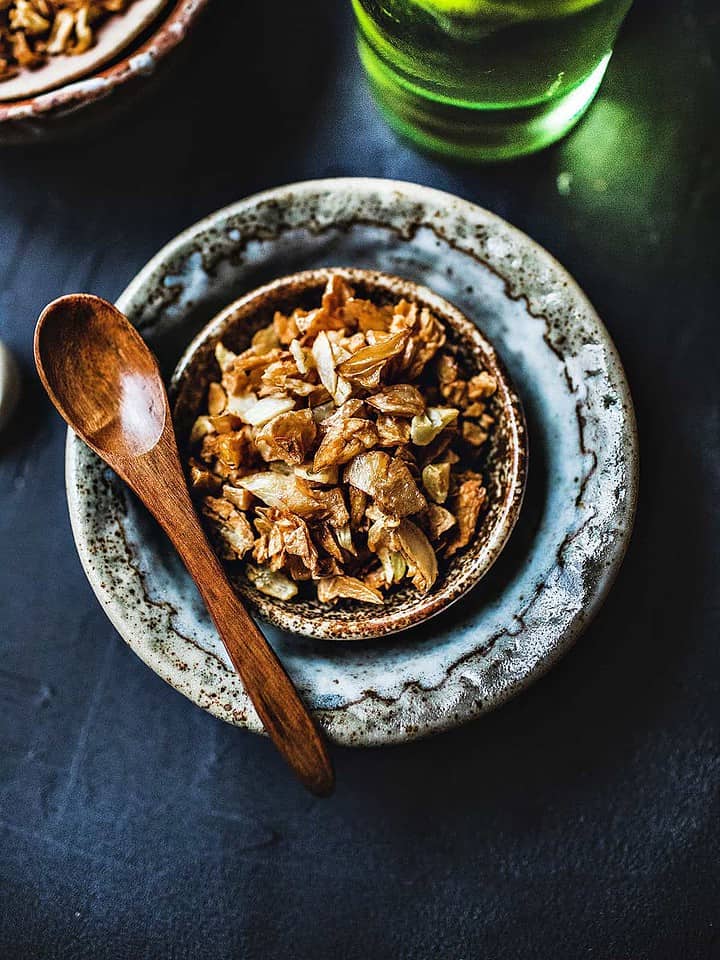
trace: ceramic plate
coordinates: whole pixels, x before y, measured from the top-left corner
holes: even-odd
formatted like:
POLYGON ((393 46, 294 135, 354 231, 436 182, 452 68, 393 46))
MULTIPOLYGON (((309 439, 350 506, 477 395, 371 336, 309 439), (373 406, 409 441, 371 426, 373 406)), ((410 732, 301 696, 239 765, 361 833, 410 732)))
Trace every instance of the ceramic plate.
MULTIPOLYGON (((530 442, 530 471, 524 507, 509 545, 486 578, 451 609, 425 624, 384 640, 340 644, 300 637, 266 626, 267 635, 332 740, 354 746, 399 742, 453 727, 496 706, 534 680, 568 649, 597 611, 615 577, 630 536, 636 502, 637 446, 634 415, 626 379, 607 331, 574 281, 548 253, 503 220, 461 199, 417 185, 371 179, 336 179, 292 185, 261 194, 214 214, 173 240, 142 270, 117 302, 154 348, 168 377, 191 338, 224 306, 257 285, 295 271, 333 265, 374 268, 421 282, 454 303, 486 332, 508 368, 525 406, 530 442)), ((83 444, 68 435, 67 488, 74 535, 87 576, 110 619, 134 651, 167 682, 214 715, 257 732, 262 725, 231 668, 194 587, 159 528, 127 490, 83 444)))

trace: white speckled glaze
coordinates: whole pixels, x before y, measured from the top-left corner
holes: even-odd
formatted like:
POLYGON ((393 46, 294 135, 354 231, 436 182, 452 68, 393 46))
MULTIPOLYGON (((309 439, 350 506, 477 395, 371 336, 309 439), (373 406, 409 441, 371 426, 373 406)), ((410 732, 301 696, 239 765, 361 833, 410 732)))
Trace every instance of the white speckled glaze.
MULTIPOLYGON (((369 179, 336 179, 281 187, 216 213, 176 238, 145 267, 118 301, 156 351, 168 376, 191 337, 224 305, 259 284, 294 271, 338 264, 378 269, 421 282, 452 302, 483 327, 505 362, 523 400, 530 430, 531 466, 524 507, 509 546, 482 583, 448 611, 425 624, 387 640, 337 644, 289 635, 269 626, 266 633, 332 740, 353 746, 398 742, 449 728, 493 708, 543 673, 577 638, 601 604, 617 573, 631 533, 637 490, 637 442, 633 409, 621 364, 605 328, 576 284, 552 257, 517 230, 486 211, 450 195, 411 184, 369 179)), ((70 434, 67 452, 68 496, 76 543, 89 580, 113 623, 136 653, 168 682, 205 709, 226 720, 259 732, 260 723, 225 655, 195 589, 174 552, 145 511, 88 449, 70 434)))

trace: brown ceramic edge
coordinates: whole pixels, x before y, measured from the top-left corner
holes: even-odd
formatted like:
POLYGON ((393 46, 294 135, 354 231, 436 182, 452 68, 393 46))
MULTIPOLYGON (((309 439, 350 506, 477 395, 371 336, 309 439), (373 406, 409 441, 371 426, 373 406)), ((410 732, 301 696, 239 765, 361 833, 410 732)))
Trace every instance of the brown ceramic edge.
POLYGON ((57 111, 66 111, 78 108, 104 98, 119 86, 136 77, 149 74, 182 40, 210 0, 176 0, 174 7, 166 16, 161 12, 155 29, 145 42, 137 47, 130 46, 129 51, 116 62, 96 72, 62 86, 25 99, 0 103, 0 123, 35 118, 57 111))
POLYGON ((206 341, 232 322, 235 315, 251 306, 253 302, 290 285, 324 283, 331 274, 339 274, 351 281, 355 279, 425 303, 451 322, 461 335, 473 341, 490 361, 502 390, 502 405, 508 416, 513 460, 507 494, 486 546, 467 568, 459 572, 451 588, 447 582, 428 595, 423 606, 407 614, 370 614, 360 622, 324 620, 314 621, 297 614, 292 625, 271 598, 260 597, 239 588, 245 599, 262 618, 280 628, 317 639, 343 641, 384 638, 421 624, 445 611, 469 592, 491 569, 507 543, 518 519, 526 488, 529 447, 526 420, 521 402, 507 371, 495 348, 480 328, 452 303, 427 287, 402 277, 375 270, 335 266, 303 271, 283 276, 248 292, 221 310, 194 337, 180 358, 172 376, 169 388, 172 408, 185 381, 188 366, 197 351, 206 341))

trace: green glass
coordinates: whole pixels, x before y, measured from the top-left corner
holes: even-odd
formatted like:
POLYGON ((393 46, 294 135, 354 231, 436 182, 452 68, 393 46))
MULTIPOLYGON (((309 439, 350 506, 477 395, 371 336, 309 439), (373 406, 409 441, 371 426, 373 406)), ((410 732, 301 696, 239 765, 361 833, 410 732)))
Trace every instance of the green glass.
POLYGON ((603 78, 619 28, 633 0, 352 0, 357 19, 359 52, 379 106, 391 124, 422 147, 467 160, 487 160, 507 158, 533 152, 559 139, 574 125, 591 102, 603 78))

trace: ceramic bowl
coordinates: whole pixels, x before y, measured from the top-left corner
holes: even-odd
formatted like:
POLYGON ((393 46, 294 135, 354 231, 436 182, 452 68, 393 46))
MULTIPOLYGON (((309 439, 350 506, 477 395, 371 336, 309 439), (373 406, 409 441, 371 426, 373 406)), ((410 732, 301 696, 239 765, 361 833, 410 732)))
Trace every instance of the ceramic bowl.
POLYGON ((131 102, 151 79, 162 62, 180 45, 196 22, 209 0, 173 0, 161 17, 139 42, 124 50, 116 61, 90 75, 23 99, 0 103, 0 143, 24 143, 68 136, 87 127, 91 122, 131 102))
POLYGON ((133 42, 159 18, 167 4, 167 0, 134 0, 121 15, 112 16, 102 23, 96 31, 93 44, 84 52, 77 54, 61 54, 48 57, 45 63, 32 70, 20 70, 15 76, 0 81, 0 103, 23 100, 54 89, 58 89, 84 77, 96 74, 100 68, 131 47, 133 42))
POLYGON ((220 377, 213 350, 219 341, 237 353, 249 347, 253 332, 271 323, 276 310, 289 313, 298 305, 310 307, 318 304, 330 274, 341 274, 359 295, 378 304, 406 299, 429 309, 445 323, 449 343, 457 346, 472 375, 484 368, 496 378, 499 387, 489 406, 496 423, 482 472, 490 500, 472 543, 445 564, 441 560, 439 579, 428 594, 422 595, 408 585, 390 593, 383 608, 345 600, 331 606, 310 600, 279 601, 260 592, 239 572, 230 572, 235 586, 258 615, 282 629, 305 636, 341 640, 364 639, 385 636, 424 622, 458 600, 486 574, 504 547, 517 520, 525 488, 527 453, 527 436, 522 407, 496 351, 477 327, 448 301, 416 283, 375 271, 337 268, 301 272, 271 282, 237 300, 218 315, 196 337, 180 361, 171 385, 176 429, 182 447, 196 417, 205 410, 208 383, 220 377))
MULTIPOLYGON (((532 445, 532 464, 516 529, 498 560, 474 590, 429 621, 382 640, 330 643, 264 624, 263 629, 317 719, 334 743, 363 746, 401 742, 454 727, 498 706, 539 677, 569 649, 598 611, 617 573, 630 538, 636 503, 638 456, 634 412, 627 381, 609 333, 577 284, 549 253, 504 220, 460 198, 422 186, 386 180, 339 178, 279 187, 220 210, 173 239, 134 279, 117 303, 155 350, 168 381, 188 343, 225 305, 279 276, 343 263, 409 278, 446 298, 481 327, 502 358, 522 399, 532 445)), ((226 655, 195 588, 163 533, 114 475, 71 434, 67 445, 67 491, 74 536, 87 576, 109 618, 137 655, 177 690, 217 717, 259 733, 263 727, 226 655)))

